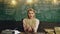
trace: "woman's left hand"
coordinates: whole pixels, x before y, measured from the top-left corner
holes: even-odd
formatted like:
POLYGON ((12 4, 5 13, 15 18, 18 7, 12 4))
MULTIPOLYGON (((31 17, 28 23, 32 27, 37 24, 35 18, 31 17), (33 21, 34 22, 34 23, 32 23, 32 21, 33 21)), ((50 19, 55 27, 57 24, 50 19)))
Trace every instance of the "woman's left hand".
POLYGON ((28 32, 32 32, 33 31, 31 27, 29 27, 28 30, 28 32))

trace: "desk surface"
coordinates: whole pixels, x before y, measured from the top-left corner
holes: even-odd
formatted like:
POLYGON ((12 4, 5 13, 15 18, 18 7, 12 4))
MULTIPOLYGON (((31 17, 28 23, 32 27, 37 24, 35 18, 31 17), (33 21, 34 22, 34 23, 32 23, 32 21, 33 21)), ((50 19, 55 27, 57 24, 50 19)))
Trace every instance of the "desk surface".
POLYGON ((28 32, 20 32, 16 30, 4 30, 0 33, 3 34, 13 34, 11 33, 16 34, 16 33, 21 34, 45 34, 45 32, 39 32, 35 33, 31 32, 32 33, 28 32))
POLYGON ((22 32, 19 34, 46 34, 44 32, 32 33, 26 33, 28 32, 24 33, 26 32, 22 32))

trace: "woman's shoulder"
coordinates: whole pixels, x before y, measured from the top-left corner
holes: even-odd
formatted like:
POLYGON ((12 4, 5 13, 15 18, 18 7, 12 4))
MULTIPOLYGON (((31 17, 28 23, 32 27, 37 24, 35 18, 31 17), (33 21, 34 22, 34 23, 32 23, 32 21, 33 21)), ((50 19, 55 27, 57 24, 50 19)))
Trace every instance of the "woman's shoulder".
POLYGON ((25 20, 27 20, 27 18, 22 19, 25 20))
POLYGON ((39 19, 35 18, 36 21, 39 21, 39 19))
POLYGON ((36 23, 39 24, 40 22, 40 20, 36 18, 36 23))

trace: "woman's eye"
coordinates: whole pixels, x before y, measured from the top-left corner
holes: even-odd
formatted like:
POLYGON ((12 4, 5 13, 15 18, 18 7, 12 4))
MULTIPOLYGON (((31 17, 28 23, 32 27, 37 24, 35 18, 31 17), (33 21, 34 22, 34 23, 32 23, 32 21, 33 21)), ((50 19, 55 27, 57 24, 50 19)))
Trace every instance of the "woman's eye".
POLYGON ((33 14, 33 13, 32 12, 32 14, 33 14))

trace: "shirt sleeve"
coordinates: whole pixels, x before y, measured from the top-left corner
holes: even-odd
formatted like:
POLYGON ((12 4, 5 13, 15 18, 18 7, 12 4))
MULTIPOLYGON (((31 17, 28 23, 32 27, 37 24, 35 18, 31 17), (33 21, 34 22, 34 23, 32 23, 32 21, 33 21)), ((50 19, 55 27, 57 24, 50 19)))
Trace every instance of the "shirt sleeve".
POLYGON ((26 27, 25 18, 23 21, 23 27, 25 31, 26 27))
POLYGON ((34 28, 34 32, 38 32, 37 31, 39 24, 39 20, 37 18, 36 22, 36 26, 34 28))

